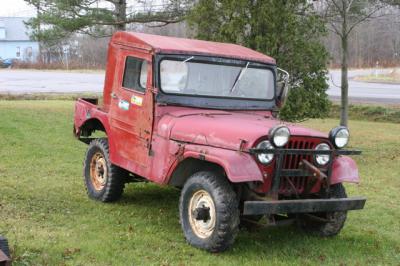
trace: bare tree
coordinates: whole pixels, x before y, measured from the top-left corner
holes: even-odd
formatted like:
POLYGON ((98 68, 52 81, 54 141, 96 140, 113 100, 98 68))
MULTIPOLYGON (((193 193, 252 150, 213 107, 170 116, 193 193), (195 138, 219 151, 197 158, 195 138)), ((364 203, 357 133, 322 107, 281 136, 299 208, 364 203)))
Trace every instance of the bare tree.
MULTIPOLYGON (((385 67, 400 66, 400 9, 395 9, 388 7, 378 12, 380 13, 391 14, 364 22, 353 30, 352 34, 349 36, 348 55, 348 62, 349 68, 354 67, 361 68, 374 67, 378 61, 380 66, 385 67)), ((330 68, 340 66, 341 45, 338 36, 333 32, 329 32, 323 39, 324 44, 328 51, 331 57, 330 64, 330 68)))
POLYGON ((320 11, 322 15, 326 18, 331 30, 340 38, 341 46, 341 107, 340 124, 344 126, 348 126, 348 58, 349 36, 356 27, 366 21, 376 17, 380 11, 386 6, 392 4, 397 4, 398 0, 390 1, 366 0, 323 0, 315 2, 316 6, 320 11))

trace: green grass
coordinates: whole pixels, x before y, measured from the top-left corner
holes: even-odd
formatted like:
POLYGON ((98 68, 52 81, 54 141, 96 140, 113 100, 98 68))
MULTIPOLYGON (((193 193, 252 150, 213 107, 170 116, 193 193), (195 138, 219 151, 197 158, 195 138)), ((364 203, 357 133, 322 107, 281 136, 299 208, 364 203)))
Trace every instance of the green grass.
POLYGON ((4 93, 0 93, 0 100, 61 100, 66 101, 71 100, 75 100, 79 98, 90 97, 94 97, 101 98, 101 93, 38 93, 18 94, 4 93))
MULTIPOLYGON (((82 163, 86 146, 72 138, 73 105, 72 101, 0 101, 0 234, 8 236, 12 249, 15 265, 270 265, 317 265, 321 264, 340 265, 400 265, 400 147, 399 142, 400 124, 353 121, 349 122, 352 135, 351 147, 358 147, 364 150, 364 155, 358 158, 362 179, 361 186, 347 185, 349 195, 366 195, 368 199, 365 210, 350 212, 345 228, 339 236, 327 239, 308 236, 292 227, 264 228, 253 231, 241 230, 233 249, 221 254, 211 254, 194 248, 186 244, 178 221, 178 203, 179 193, 176 189, 149 184, 129 184, 121 201, 111 204, 104 204, 90 200, 86 196, 82 178, 82 163)), ((306 121, 307 126, 326 131, 336 125, 336 119, 306 121)))
MULTIPOLYGON (((366 105, 349 105, 349 118, 355 120, 359 120, 381 122, 385 122, 400 123, 400 107, 398 106, 386 107, 388 106, 366 105)), ((336 104, 333 104, 330 111, 329 117, 334 118, 340 117, 340 106, 336 104)))

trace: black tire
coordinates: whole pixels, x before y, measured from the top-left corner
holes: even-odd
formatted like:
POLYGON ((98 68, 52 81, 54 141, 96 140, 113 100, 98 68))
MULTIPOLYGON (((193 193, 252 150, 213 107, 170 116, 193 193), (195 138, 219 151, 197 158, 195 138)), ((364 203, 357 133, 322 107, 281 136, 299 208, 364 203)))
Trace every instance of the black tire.
POLYGON ((8 243, 7 239, 1 236, 0 237, 0 249, 9 259, 10 257, 10 252, 8 243))
MULTIPOLYGON (((305 231, 305 232, 324 237, 330 237, 339 234, 345 223, 347 216, 347 211, 341 211, 337 212, 330 212, 318 214, 313 214, 327 220, 328 218, 329 222, 325 222, 317 221, 306 216, 300 216, 298 219, 298 223, 299 227, 305 231)), ((348 198, 344 187, 340 182, 340 184, 336 184, 330 187, 330 198, 348 198)))
POLYGON ((226 250, 233 244, 239 228, 239 206, 237 197, 231 185, 224 177, 212 172, 205 171, 193 174, 186 182, 181 193, 179 208, 180 210, 180 221, 186 239, 188 243, 198 248, 213 252, 220 252, 226 250), (215 212, 209 211, 208 215, 209 219, 205 218, 204 223, 214 220, 215 224, 212 230, 208 230, 210 235, 201 237, 196 231, 196 226, 193 227, 190 222, 196 220, 200 223, 199 212, 193 212, 189 213, 189 208, 198 193, 203 193, 207 194, 208 199, 212 199, 215 212), (193 215, 197 215, 195 219, 193 215))
POLYGON ((108 140, 105 138, 100 138, 92 141, 89 145, 85 156, 84 165, 84 179, 88 196, 93 199, 105 202, 117 201, 122 195, 125 183, 129 174, 123 169, 111 163, 109 157, 109 151, 108 140), (96 161, 96 166, 92 166, 96 157, 101 169, 103 169, 103 176, 101 185, 94 176, 95 176, 92 171, 92 167, 98 169, 96 161))

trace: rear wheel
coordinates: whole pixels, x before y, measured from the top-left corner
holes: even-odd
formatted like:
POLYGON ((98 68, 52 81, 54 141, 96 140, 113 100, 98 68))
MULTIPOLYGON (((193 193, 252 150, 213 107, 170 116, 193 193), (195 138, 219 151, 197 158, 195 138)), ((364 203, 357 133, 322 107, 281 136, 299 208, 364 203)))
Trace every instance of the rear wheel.
POLYGON ((6 256, 10 258, 10 251, 7 239, 1 236, 0 237, 0 249, 6 256))
POLYGON ((111 163, 109 159, 109 151, 108 140, 104 138, 94 140, 90 143, 86 153, 84 164, 84 178, 88 196, 93 199, 105 202, 115 201, 120 198, 123 192, 125 182, 129 174, 127 171, 111 163))
POLYGON ((188 243, 196 247, 213 252, 219 252, 228 249, 233 243, 238 232, 239 220, 239 211, 237 197, 230 184, 225 178, 213 172, 199 172, 192 175, 185 184, 180 196, 180 220, 184 234, 188 243))
MULTIPOLYGON (((335 236, 340 232, 343 227, 347 217, 347 211, 340 211, 336 212, 331 212, 312 214, 309 216, 303 215, 298 218, 298 224, 300 228, 309 233, 310 233, 325 237, 335 236), (320 220, 317 219, 320 218, 320 220)), ((347 195, 344 186, 341 184, 336 184, 330 187, 330 198, 347 198, 347 195)))

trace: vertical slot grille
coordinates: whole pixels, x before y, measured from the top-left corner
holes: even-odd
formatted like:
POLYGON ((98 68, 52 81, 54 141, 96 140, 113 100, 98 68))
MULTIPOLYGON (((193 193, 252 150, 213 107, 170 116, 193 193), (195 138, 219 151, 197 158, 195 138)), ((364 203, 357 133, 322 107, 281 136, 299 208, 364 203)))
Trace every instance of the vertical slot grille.
MULTIPOLYGON (((306 187, 308 177, 304 176, 294 177, 288 177, 282 176, 280 182, 279 193, 288 195, 290 194, 294 194, 298 193, 299 194, 303 193, 306 187), (292 191, 295 189, 297 191, 292 191)), ((304 159, 312 163, 312 155, 293 155, 289 154, 285 156, 283 162, 283 169, 299 169, 299 163, 304 159)), ((297 138, 293 137, 286 146, 285 148, 290 149, 314 149, 317 143, 315 140, 309 140, 302 138, 297 138)))

